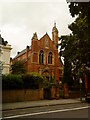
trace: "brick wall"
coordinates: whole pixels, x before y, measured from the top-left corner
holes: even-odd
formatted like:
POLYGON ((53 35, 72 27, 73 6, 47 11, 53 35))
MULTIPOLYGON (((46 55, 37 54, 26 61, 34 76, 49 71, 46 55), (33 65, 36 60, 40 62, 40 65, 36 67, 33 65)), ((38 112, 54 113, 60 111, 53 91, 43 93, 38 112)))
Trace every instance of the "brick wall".
POLYGON ((30 101, 44 99, 43 94, 43 88, 39 89, 35 89, 37 90, 29 89, 23 90, 25 89, 19 90, 3 90, 2 93, 2 102, 4 103, 13 102, 17 102, 30 101))
MULTIPOLYGON (((69 98, 80 98, 80 91, 69 91, 69 98)), ((82 93, 82 97, 85 97, 85 93, 83 91, 82 93)))

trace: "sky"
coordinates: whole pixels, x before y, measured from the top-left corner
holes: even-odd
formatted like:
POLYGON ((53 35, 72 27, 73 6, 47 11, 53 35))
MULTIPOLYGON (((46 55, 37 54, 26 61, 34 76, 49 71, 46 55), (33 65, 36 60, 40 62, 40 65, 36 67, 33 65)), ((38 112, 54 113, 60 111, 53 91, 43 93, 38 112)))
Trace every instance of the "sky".
POLYGON ((52 39, 52 29, 54 25, 55 21, 56 22, 56 26, 59 32, 59 37, 62 35, 66 35, 71 33, 72 32, 68 29, 68 25, 72 23, 75 19, 71 17, 70 13, 69 12, 68 4, 67 4, 66 0, 36 0, 14 0, 3 0, 3 3, 1 0, 0 7, 0 33, 2 37, 3 37, 6 42, 7 40, 9 45, 10 44, 12 48, 11 52, 11 56, 12 58, 15 57, 16 54, 26 48, 27 45, 31 46, 31 39, 33 35, 33 33, 37 32, 38 39, 39 39, 47 32, 51 39, 52 39))

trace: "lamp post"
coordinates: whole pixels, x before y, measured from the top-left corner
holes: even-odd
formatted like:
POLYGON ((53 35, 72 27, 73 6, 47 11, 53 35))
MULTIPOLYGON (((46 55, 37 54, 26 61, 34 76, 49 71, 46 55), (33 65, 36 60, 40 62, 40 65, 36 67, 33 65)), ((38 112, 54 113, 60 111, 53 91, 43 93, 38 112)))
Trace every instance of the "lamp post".
POLYGON ((79 81, 80 85, 80 101, 82 101, 82 79, 80 77, 79 81))

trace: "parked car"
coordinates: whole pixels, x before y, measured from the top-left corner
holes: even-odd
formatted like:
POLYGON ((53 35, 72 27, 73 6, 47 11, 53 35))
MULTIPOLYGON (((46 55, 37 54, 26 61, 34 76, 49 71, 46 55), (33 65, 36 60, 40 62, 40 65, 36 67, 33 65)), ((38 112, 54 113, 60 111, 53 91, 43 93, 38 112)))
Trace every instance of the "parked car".
POLYGON ((89 104, 90 100, 90 92, 86 92, 88 93, 85 95, 86 102, 88 102, 89 104))

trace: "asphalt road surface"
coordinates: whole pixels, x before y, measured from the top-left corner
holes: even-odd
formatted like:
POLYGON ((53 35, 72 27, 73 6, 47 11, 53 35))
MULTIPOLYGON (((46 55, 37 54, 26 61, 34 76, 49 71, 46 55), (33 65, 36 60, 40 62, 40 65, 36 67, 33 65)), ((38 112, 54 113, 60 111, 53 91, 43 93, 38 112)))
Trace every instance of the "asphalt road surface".
POLYGON ((20 109, 15 110, 3 111, 3 120, 23 120, 21 119, 26 120, 32 118, 40 118, 38 119, 43 118, 89 118, 89 105, 86 103, 78 103, 76 104, 60 105, 52 106, 38 107, 34 108, 20 109))

